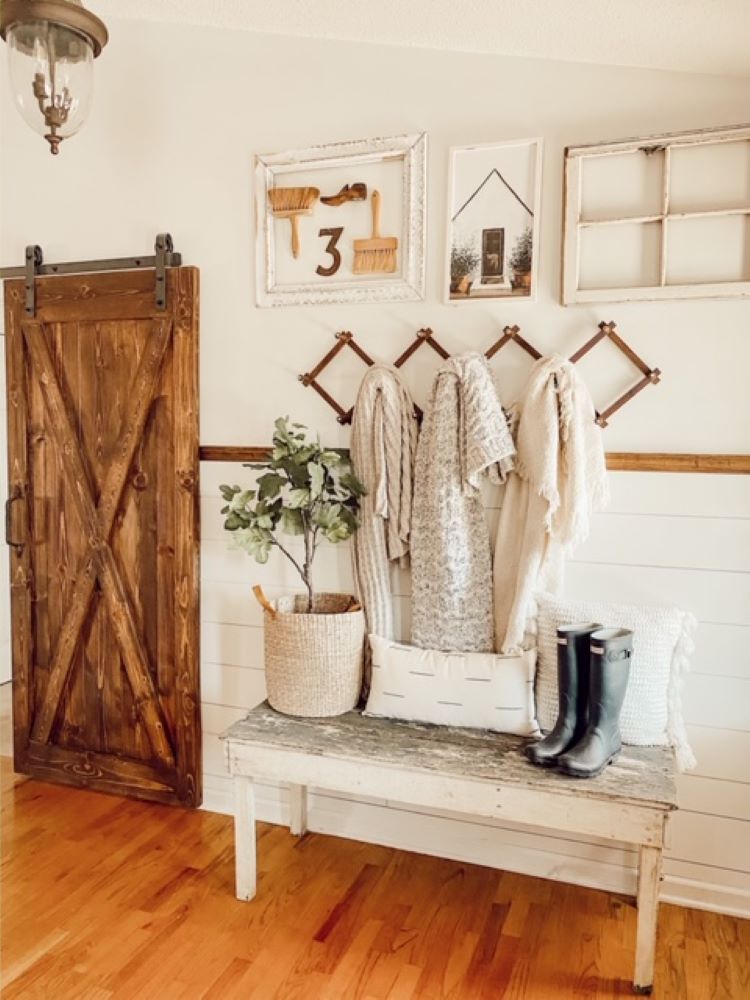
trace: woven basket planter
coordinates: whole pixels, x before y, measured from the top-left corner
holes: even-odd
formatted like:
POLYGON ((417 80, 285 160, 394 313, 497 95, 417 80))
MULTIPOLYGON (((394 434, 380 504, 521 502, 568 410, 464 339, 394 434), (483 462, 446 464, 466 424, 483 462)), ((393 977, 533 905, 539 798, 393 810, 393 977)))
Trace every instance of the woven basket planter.
POLYGON ((325 717, 343 714, 356 706, 362 685, 365 622, 363 610, 345 612, 354 599, 345 594, 316 594, 313 613, 302 612, 307 600, 306 594, 286 596, 270 603, 277 613, 264 612, 264 633, 265 667, 268 701, 275 710, 289 715, 307 717, 325 717))

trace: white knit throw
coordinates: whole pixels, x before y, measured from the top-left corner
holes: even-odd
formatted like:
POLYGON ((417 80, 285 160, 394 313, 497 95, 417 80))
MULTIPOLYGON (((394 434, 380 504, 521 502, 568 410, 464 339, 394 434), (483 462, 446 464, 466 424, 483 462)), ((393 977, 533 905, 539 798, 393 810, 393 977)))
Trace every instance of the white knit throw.
POLYGON ((609 498, 602 434, 594 419, 595 410, 587 389, 570 362, 558 356, 538 360, 533 367, 521 404, 517 436, 516 470, 505 491, 496 540, 493 576, 494 588, 496 648, 503 652, 515 652, 523 648, 528 616, 533 613, 533 595, 536 590, 558 591, 562 582, 563 555, 588 536, 592 510, 604 508, 609 498))
POLYGON ((418 433, 413 402, 396 369, 377 363, 369 368, 361 383, 353 413, 351 440, 351 457, 353 470, 368 492, 360 504, 360 526, 353 539, 353 566, 357 594, 364 608, 369 633, 391 639, 395 638, 389 563, 406 556, 409 550, 414 464, 418 433))
POLYGON ((492 651, 494 647, 491 546, 479 485, 485 475, 496 482, 504 481, 506 473, 513 467, 514 446, 487 360, 480 354, 472 353, 450 358, 438 371, 426 409, 417 452, 411 550, 412 572, 412 642, 419 647, 448 651, 492 651))

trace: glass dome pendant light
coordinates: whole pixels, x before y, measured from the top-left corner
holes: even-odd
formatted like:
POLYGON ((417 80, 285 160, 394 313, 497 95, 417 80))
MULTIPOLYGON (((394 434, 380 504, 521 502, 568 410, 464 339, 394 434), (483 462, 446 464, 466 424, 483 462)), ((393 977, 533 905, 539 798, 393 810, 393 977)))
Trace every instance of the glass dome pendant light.
POLYGON ((107 29, 101 20, 82 6, 81 0, 0 0, 0 35, 8 45, 10 78, 14 99, 24 120, 48 141, 52 154, 57 154, 62 140, 76 134, 86 119, 91 103, 93 83, 93 62, 109 39, 107 29))

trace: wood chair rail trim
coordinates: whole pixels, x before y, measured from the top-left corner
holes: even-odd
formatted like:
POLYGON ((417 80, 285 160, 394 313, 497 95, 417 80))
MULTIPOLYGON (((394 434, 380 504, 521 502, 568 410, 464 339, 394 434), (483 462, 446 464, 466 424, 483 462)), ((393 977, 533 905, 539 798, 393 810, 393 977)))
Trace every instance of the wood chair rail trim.
MULTIPOLYGON (((750 474, 750 454, 653 453, 649 452, 612 452, 606 454, 607 468, 611 471, 627 471, 681 473, 700 473, 746 475, 750 474)), ((263 462, 269 458, 271 450, 269 446, 257 445, 246 446, 234 445, 205 445, 200 447, 200 460, 206 462, 263 462)))

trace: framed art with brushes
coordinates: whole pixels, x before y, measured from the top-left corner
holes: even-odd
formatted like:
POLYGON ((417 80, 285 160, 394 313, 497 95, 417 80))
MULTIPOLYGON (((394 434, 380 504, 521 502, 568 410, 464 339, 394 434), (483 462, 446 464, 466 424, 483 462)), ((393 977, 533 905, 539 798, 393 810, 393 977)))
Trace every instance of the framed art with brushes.
POLYGON ((256 199, 256 301, 261 306, 418 300, 424 298, 426 165, 426 133, 322 145, 278 154, 255 156, 256 199))

